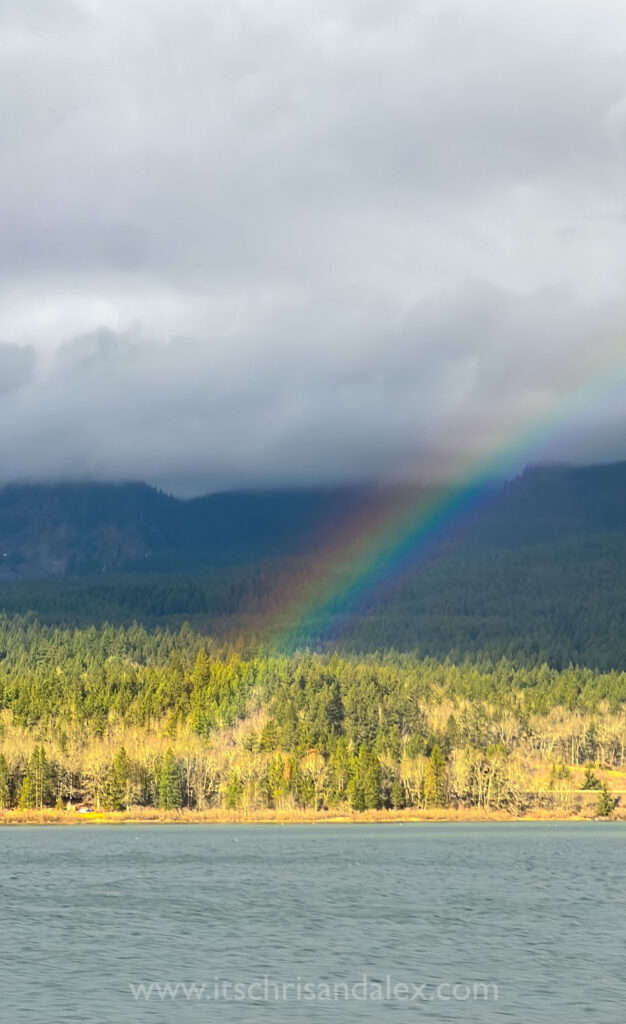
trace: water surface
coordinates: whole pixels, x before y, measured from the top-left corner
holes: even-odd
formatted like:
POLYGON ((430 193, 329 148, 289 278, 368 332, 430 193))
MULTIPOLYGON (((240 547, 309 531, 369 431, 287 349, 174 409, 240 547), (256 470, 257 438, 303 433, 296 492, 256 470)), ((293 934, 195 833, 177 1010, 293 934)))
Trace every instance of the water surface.
POLYGON ((626 826, 611 824, 450 824, 373 826, 97 826, 0 829, 0 1020, 13 1024, 129 1023, 190 1021, 273 1022, 439 1021, 562 1024, 623 1024, 625 1019, 626 907, 624 878, 626 826))

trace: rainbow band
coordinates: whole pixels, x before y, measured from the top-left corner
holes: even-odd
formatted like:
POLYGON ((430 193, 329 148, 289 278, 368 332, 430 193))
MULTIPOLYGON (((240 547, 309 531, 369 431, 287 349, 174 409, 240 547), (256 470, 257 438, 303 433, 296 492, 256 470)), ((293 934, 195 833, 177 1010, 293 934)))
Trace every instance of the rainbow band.
POLYGON ((624 401, 624 368, 613 365, 610 374, 602 373, 535 415, 532 423, 516 423, 507 430, 507 441, 503 444, 500 429, 497 447, 483 452, 454 476, 453 483, 416 496, 415 490, 398 494, 383 513, 360 524, 347 542, 323 555, 315 575, 307 580, 297 593, 291 593, 271 625, 272 646, 281 650, 294 648, 301 637, 310 635, 314 627, 325 632, 336 626, 370 594, 417 565, 433 548, 434 544, 477 512, 501 482, 514 472, 518 472, 529 459, 536 459, 581 410, 592 409, 599 399, 608 403, 613 394, 624 401))

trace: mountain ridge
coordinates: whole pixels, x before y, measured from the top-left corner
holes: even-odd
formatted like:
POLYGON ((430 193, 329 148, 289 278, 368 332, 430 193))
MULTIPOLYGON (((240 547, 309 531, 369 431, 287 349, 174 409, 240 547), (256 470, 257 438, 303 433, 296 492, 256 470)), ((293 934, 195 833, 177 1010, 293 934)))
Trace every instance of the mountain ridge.
MULTIPOLYGON (((0 579, 70 577, 110 571, 175 570, 183 568, 237 564, 290 555, 315 554, 332 531, 341 526, 348 537, 354 517, 389 500, 390 489, 369 486, 224 492, 181 500, 143 482, 60 482, 56 483, 11 483, 0 489, 0 579)), ((626 531, 626 462, 590 466, 544 465, 527 467, 521 474, 495 491, 483 509, 453 533, 452 542, 459 538, 472 547, 515 547, 579 537, 581 541, 602 534, 626 531)))

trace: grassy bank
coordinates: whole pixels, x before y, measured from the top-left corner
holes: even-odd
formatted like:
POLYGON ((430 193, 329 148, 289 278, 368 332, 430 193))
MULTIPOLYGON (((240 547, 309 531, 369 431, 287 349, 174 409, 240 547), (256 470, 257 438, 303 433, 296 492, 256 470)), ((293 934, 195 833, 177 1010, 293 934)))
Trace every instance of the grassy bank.
MULTIPOLYGON (((427 809, 407 808, 399 810, 386 809, 357 812, 347 806, 331 810, 293 809, 263 809, 247 812, 214 808, 201 811, 186 809, 171 811, 137 807, 126 811, 106 811, 83 814, 72 811, 46 808, 41 810, 7 809, 0 812, 0 825, 57 825, 80 826, 94 824, 222 824, 352 824, 431 822, 587 821, 596 819, 597 793, 584 793, 568 808, 534 808, 526 813, 515 815, 503 810, 488 810, 481 808, 435 808, 427 809)), ((626 821, 626 807, 617 806, 610 820, 626 821)))

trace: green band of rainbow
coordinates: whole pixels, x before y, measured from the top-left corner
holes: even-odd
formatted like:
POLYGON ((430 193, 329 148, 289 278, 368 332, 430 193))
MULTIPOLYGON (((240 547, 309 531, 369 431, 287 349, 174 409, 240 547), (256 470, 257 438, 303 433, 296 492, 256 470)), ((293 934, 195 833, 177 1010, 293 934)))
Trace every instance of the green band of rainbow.
POLYGON ((478 456, 468 460, 464 468, 456 472, 450 484, 416 494, 415 488, 394 499, 384 513, 355 526, 354 533, 344 544, 320 557, 320 568, 297 591, 288 594, 270 629, 273 645, 279 649, 293 649, 311 636, 330 632, 368 596, 416 565, 448 532, 463 523, 480 509, 499 483, 521 469, 526 462, 537 460, 582 411, 592 410, 599 402, 608 403, 617 397, 623 403, 625 392, 623 367, 613 365, 610 374, 604 372, 533 414, 532 424, 528 419, 509 424, 507 430, 494 429, 491 441, 478 456))

